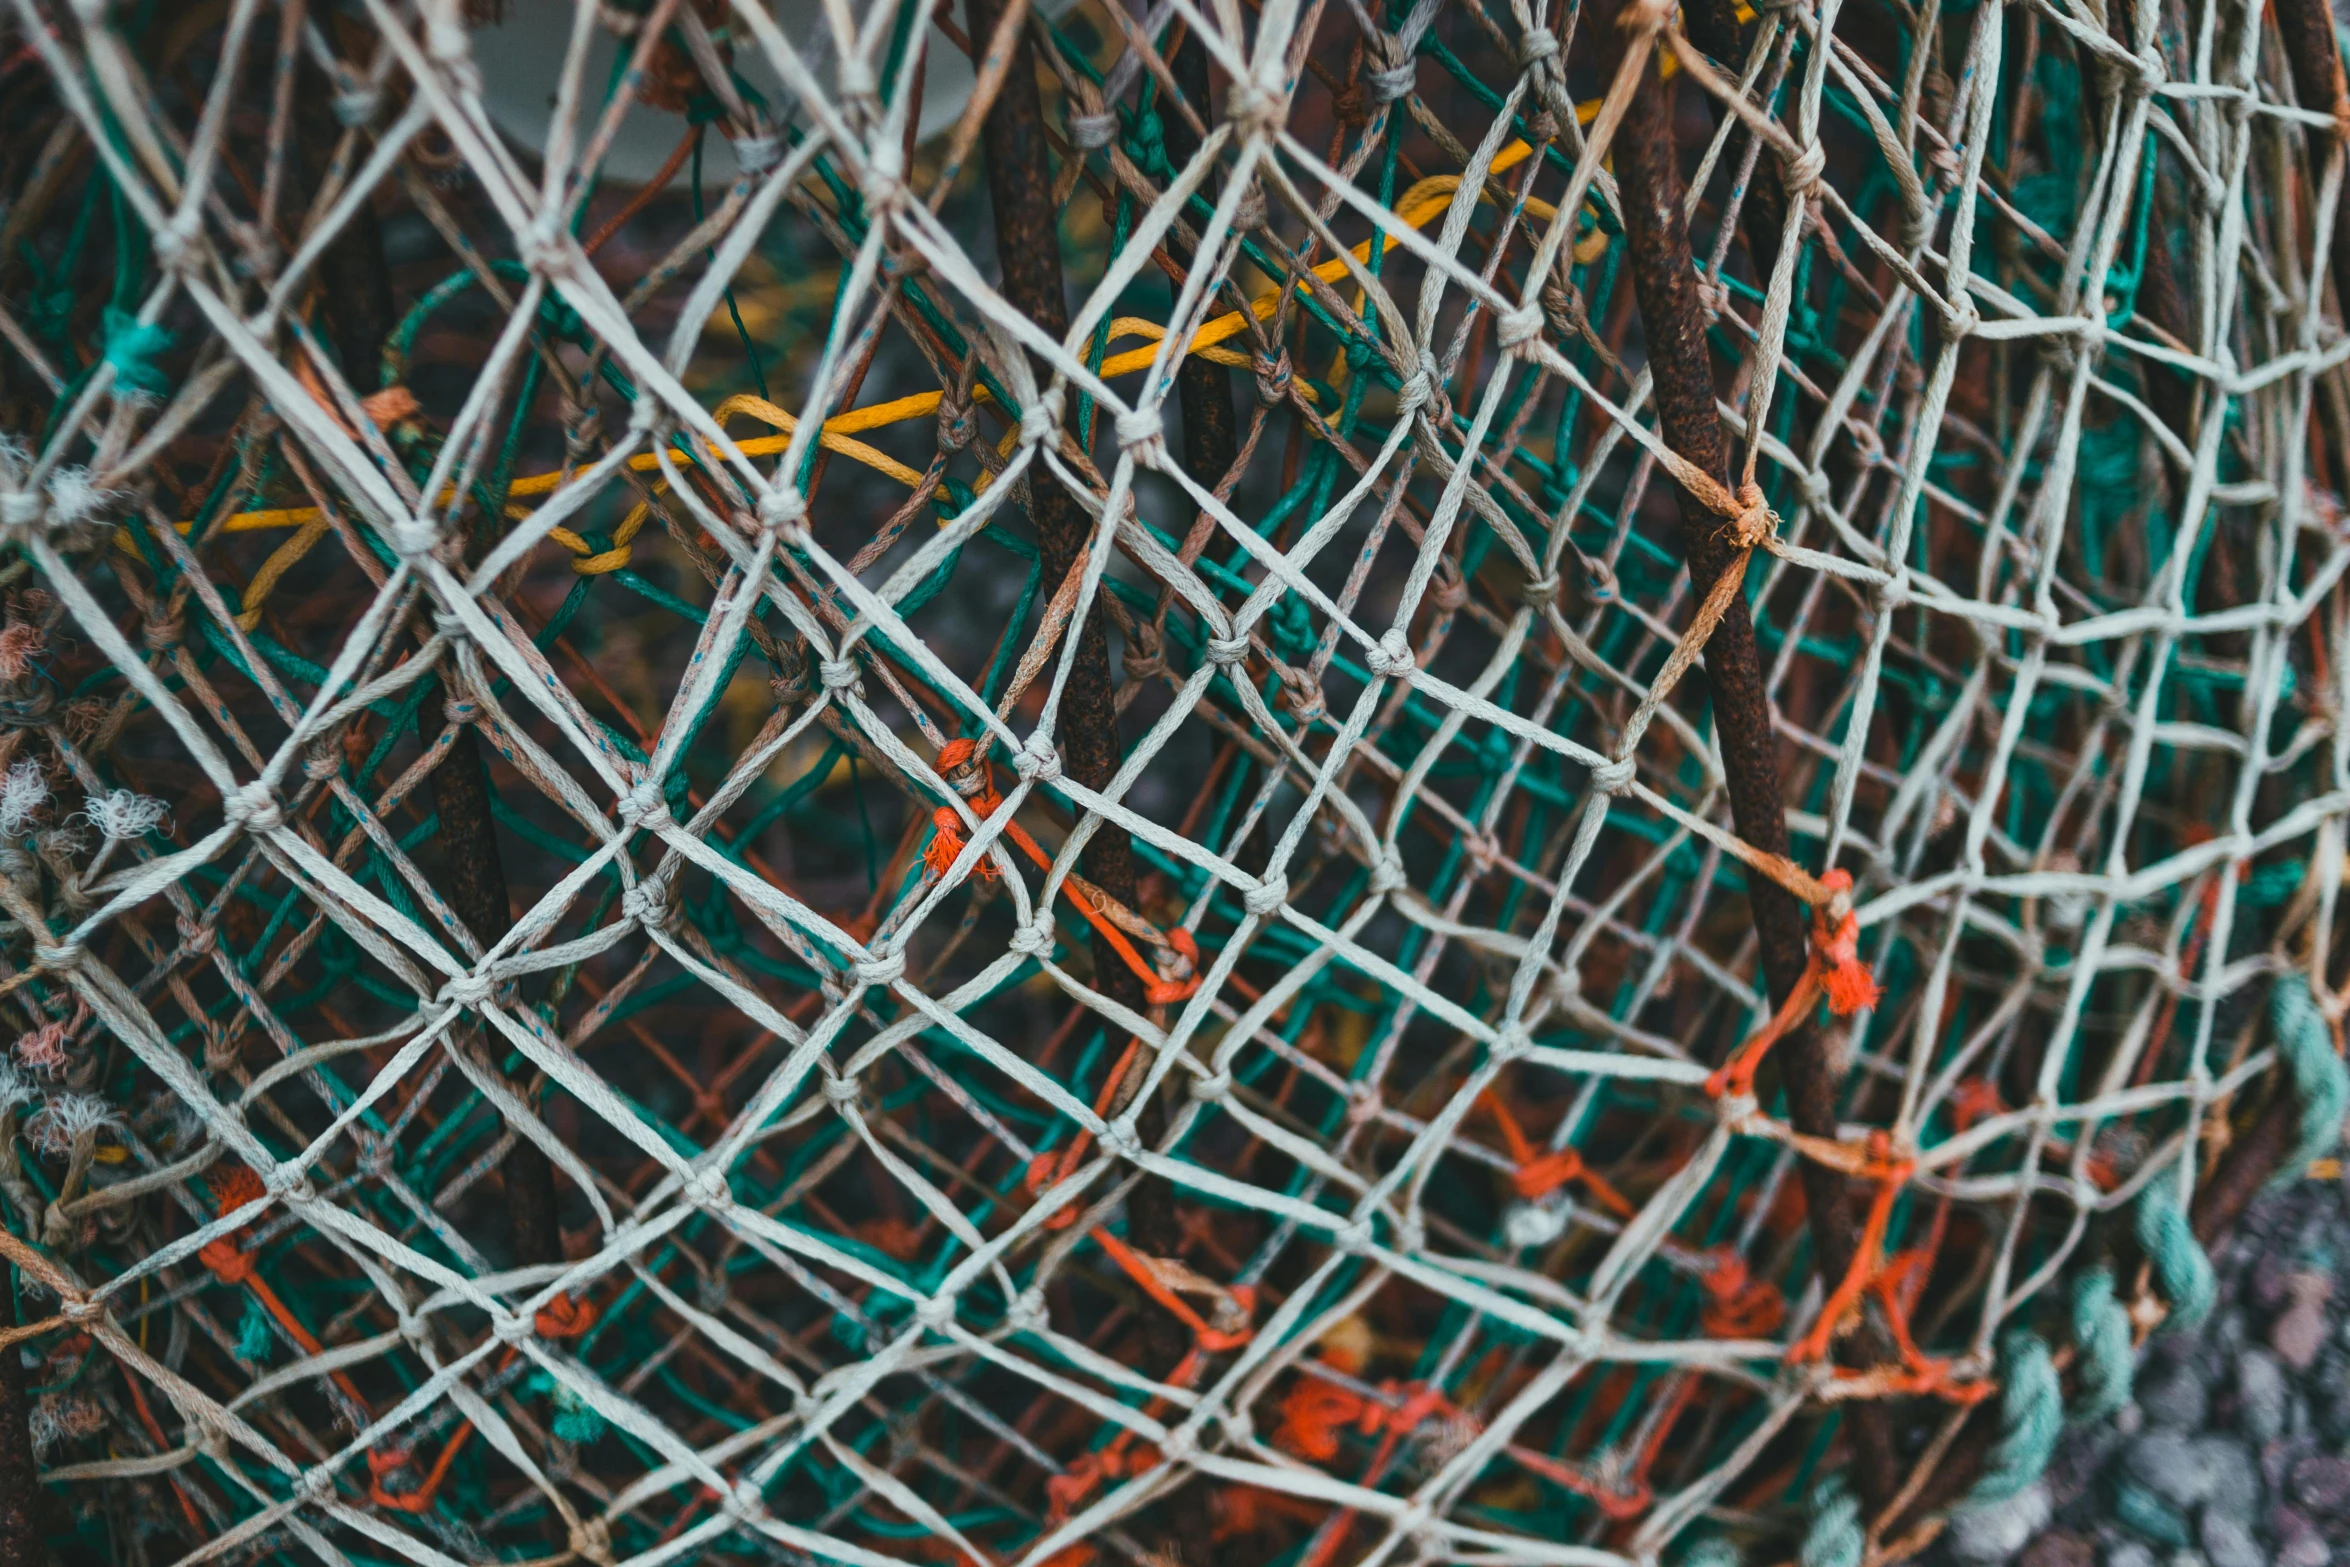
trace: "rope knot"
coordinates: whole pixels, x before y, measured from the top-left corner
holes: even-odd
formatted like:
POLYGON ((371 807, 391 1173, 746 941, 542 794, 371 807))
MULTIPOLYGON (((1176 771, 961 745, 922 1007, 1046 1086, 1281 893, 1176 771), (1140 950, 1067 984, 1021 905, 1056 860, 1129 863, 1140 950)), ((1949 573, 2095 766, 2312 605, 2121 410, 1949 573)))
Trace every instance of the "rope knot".
POLYGON ((1205 655, 1211 664, 1228 667, 1242 663, 1249 654, 1250 644, 1248 634, 1243 633, 1228 637, 1207 637, 1204 646, 1205 655))
POLYGON ((149 651, 158 654, 167 653, 181 645, 185 635, 184 615, 176 610, 166 610, 158 604, 145 618, 141 629, 142 639, 149 651))
POLYGON ((1398 40, 1390 39, 1387 44, 1392 56, 1387 64, 1365 71, 1363 75, 1373 102, 1382 106, 1405 98, 1413 92, 1416 78, 1416 50, 1406 47, 1398 40))
POLYGON ((1242 141, 1258 133, 1270 137, 1282 127, 1286 113, 1286 95, 1278 84, 1268 86, 1246 77, 1233 81, 1226 100, 1226 117, 1242 141))
POLYGON ((779 133, 770 133, 732 138, 731 143, 740 175, 746 178, 756 178, 778 165, 783 159, 783 141, 779 133))
POLYGON ((1436 398, 1441 378, 1438 366, 1432 355, 1423 353, 1418 368, 1400 387, 1397 417, 1408 420, 1436 398))
POLYGON ((1718 1252, 1699 1277, 1709 1301, 1701 1311, 1700 1325, 1709 1336, 1724 1338, 1764 1338, 1776 1332, 1784 1321, 1787 1307, 1784 1297, 1772 1282, 1752 1278, 1746 1259, 1735 1250, 1718 1252))
POLYGON ((435 1000, 443 1008, 478 1008, 490 999, 494 990, 493 980, 485 974, 470 972, 450 978, 441 988, 435 1000))
POLYGON ((538 1336, 552 1340, 570 1339, 584 1335, 596 1322, 598 1314, 593 1306, 565 1292, 557 1295, 535 1314, 533 1321, 538 1336))
POLYGON ((1776 532, 1777 520, 1758 485, 1750 481, 1741 485, 1734 500, 1738 510, 1731 519, 1729 530, 1737 547, 1746 551, 1762 546, 1776 532))
POLYGON ((934 764, 935 770, 965 799, 980 800, 990 793, 987 765, 977 741, 970 738, 958 738, 947 743, 941 750, 934 764))
POLYGON ((1287 400, 1294 378, 1294 372, 1288 352, 1284 347, 1275 358, 1255 357, 1253 364, 1257 397, 1261 404, 1270 407, 1287 400))
POLYGON ((1051 782, 1063 776, 1059 752, 1049 738, 1040 732, 1032 735, 1014 755, 1013 762, 1016 774, 1024 782, 1051 782))
POLYGON ((872 957, 857 961, 854 966, 855 976, 862 985, 879 988, 886 988, 894 984, 906 971, 906 958, 903 949, 893 947, 872 957))
POLYGON ((1590 772, 1590 784, 1594 790, 1612 795, 1622 793, 1630 788, 1636 777, 1636 763, 1630 758, 1610 760, 1594 766, 1590 772))
POLYGON ((242 1250, 231 1237, 224 1236, 207 1243, 198 1251, 198 1259, 222 1284, 241 1285, 253 1276, 256 1260, 252 1253, 242 1250))
POLYGON ((1405 675, 1414 668, 1415 661, 1408 637, 1401 628, 1390 628, 1365 655, 1366 664, 1373 676, 1405 675))
POLYGON ((334 95, 331 106, 336 121, 347 128, 363 129, 375 120, 381 109, 383 95, 374 88, 362 85, 342 87, 334 95))
POLYGON ((1781 162, 1782 185, 1791 200, 1807 200, 1823 185, 1827 154, 1821 144, 1815 140, 1803 147, 1795 158, 1781 162))
POLYGON ((258 832, 269 832, 283 823, 283 813, 266 781, 257 779, 232 793, 223 804, 229 824, 258 832))
POLYGON ((1164 450, 1163 420, 1157 408, 1145 406, 1121 412, 1113 422, 1113 429, 1120 446, 1131 453, 1139 465, 1155 468, 1157 458, 1164 450))
POLYGON ((770 489, 757 501, 757 513, 760 524, 765 529, 779 534, 788 541, 796 541, 805 537, 804 521, 807 515, 807 499, 792 485, 780 485, 770 489))
POLYGON ((1539 301, 1525 304, 1500 316, 1497 322, 1497 338, 1504 352, 1519 353, 1526 351, 1529 344, 1538 343, 1547 323, 1544 311, 1539 301))
POLYGON ((1055 440, 1060 432, 1064 397, 1058 387, 1048 389, 1020 412, 1019 439, 1023 446, 1034 445, 1055 440))
POLYGON ((1119 127, 1118 120, 1114 110, 1104 109, 1097 112, 1071 113, 1068 122, 1071 140, 1080 149, 1090 151, 1108 147, 1116 137, 1119 127))
POLYGON ((861 666, 852 654, 844 657, 823 659, 819 662, 818 675, 827 692, 842 693, 855 693, 861 689, 861 666))
POLYGON ((969 399, 943 396, 938 409, 938 444, 941 450, 951 455, 965 450, 977 435, 977 422, 969 399))

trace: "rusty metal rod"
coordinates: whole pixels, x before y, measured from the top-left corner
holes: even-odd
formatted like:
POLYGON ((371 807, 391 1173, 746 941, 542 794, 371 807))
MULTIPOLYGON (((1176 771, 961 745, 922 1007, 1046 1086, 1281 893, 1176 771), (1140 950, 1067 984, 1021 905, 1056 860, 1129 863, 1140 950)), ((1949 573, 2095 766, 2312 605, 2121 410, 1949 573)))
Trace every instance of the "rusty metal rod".
MULTIPOLYGON (((1238 454, 1239 437, 1228 369, 1201 354, 1185 358, 1177 371, 1177 387, 1181 412, 1183 463, 1186 472, 1202 489, 1216 490, 1238 454)), ((1211 113, 1207 52, 1187 26, 1170 62, 1171 75, 1187 100, 1208 120, 1211 113)), ((1200 142, 1183 115, 1162 114, 1163 138, 1170 157, 1179 168, 1197 154, 1200 142)), ((1172 247, 1187 268, 1198 261, 1187 247, 1172 247)))
MULTIPOLYGON (((1730 488, 1730 468, 1705 333, 1708 319, 1698 289, 1683 208, 1684 184, 1672 122, 1672 102, 1651 53, 1613 145, 1635 285, 1661 430, 1671 448, 1730 488)), ((1703 657, 1736 830, 1746 842, 1783 856, 1789 849, 1769 701, 1747 602, 1736 594, 1706 645, 1703 657)), ((1773 1003, 1784 1003, 1808 967, 1808 914, 1801 902, 1766 876, 1747 877, 1748 895, 1764 973, 1773 1003)), ((1825 1039, 1808 1024, 1781 1041, 1769 1059, 1780 1063, 1793 1125, 1807 1135, 1834 1138, 1840 1080, 1825 1039)), ((1818 1273, 1831 1293, 1850 1267, 1858 1245, 1853 1208, 1844 1176, 1807 1159, 1800 1166, 1818 1273)), ((1871 1512, 1881 1509, 1899 1486, 1890 1419, 1883 1407, 1863 1400, 1845 1412, 1859 1493, 1871 1512)), ((1683 554, 1696 596, 1704 598, 1738 552, 1725 520, 1694 495, 1676 486, 1683 554)), ((1875 1363, 1877 1346, 1863 1344, 1863 1363, 1875 1363)))
MULTIPOLYGON (((1739 228, 1759 285, 1767 286, 1776 266, 1787 213, 1788 193, 1777 173, 1775 156, 1759 159, 1742 201, 1739 228)), ((1690 42, 1738 80, 1744 54, 1742 31, 1733 0, 1688 0, 1681 11, 1690 42)), ((1703 95, 1709 113, 1718 119, 1729 110, 1717 106, 1710 95, 1703 95)))
MULTIPOLYGON (((981 143, 994 215, 1003 296, 1013 307, 1055 338, 1065 337, 1070 325, 1034 48, 1023 32, 1015 43, 1001 88, 985 112, 981 143)), ((1061 699, 1059 737, 1068 777, 1090 789, 1103 789, 1112 779, 1122 759, 1104 613, 1097 602, 1073 631, 1077 654, 1061 699)), ((1064 580, 1091 538, 1092 524, 1072 494, 1040 463, 1028 470, 1028 510, 1038 537, 1043 582, 1048 589, 1064 580)), ((1170 1183, 1146 1177, 1128 1199, 1129 1236, 1138 1250, 1168 1257, 1180 1250, 1181 1236, 1170 1183)), ((1129 834, 1121 827, 1104 822, 1090 839, 1079 861, 1084 875, 1110 897, 1132 909, 1137 885, 1129 834)), ((1098 929, 1091 940, 1095 983, 1103 993, 1139 1012, 1145 1006, 1143 984, 1098 929)), ((1001 0, 967 0, 970 37, 975 48, 987 47, 1004 15, 1001 0)), ((1163 1114, 1154 1103, 1137 1120, 1146 1141, 1164 1130, 1163 1114)), ((1150 1321, 1181 1328, 1159 1312, 1150 1321)))
MULTIPOLYGON (((2276 0, 2274 10, 2300 107, 2336 116, 2336 127, 2307 127, 2306 136, 2313 178, 2322 180, 2329 152, 2350 125, 2350 81, 2346 76, 2331 7, 2323 0, 2276 0)), ((2350 192, 2335 205, 2330 260, 2337 298, 2336 309, 2350 323, 2350 192)))
MULTIPOLYGON (((438 821, 441 859, 436 887, 475 938, 485 947, 506 935, 514 918, 491 812, 489 770, 474 728, 462 728, 428 785, 438 821)), ((371 207, 364 202, 320 257, 321 297, 345 380, 363 395, 382 383, 382 348, 394 325, 393 298, 381 229, 371 207)), ((508 1197, 509 1235, 520 1264, 561 1261, 554 1178, 550 1159, 528 1138, 519 1138, 501 1166, 508 1197)), ((298 104, 312 150, 313 178, 324 177, 324 159, 315 151, 333 144, 332 81, 313 69, 303 73, 298 104)), ((478 1048, 488 1049, 478 1028, 471 1030, 478 1048)))

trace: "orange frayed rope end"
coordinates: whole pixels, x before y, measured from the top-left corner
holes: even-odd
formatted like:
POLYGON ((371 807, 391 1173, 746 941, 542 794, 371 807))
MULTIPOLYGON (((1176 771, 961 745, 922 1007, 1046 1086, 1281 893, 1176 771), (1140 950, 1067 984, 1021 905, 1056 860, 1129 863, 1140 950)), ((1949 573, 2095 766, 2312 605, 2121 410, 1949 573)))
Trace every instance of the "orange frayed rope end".
POLYGON ((1833 896, 1814 911, 1813 960, 1830 1012, 1845 1017, 1876 1004, 1883 992, 1858 954, 1858 921, 1849 896, 1852 883, 1849 873, 1837 868, 1821 879, 1833 896))
MULTIPOLYGON (((933 811, 934 832, 922 855, 925 866, 933 876, 945 877, 966 845, 960 818, 951 807, 942 806, 933 811)), ((983 857, 975 866, 975 873, 981 880, 993 880, 998 873, 992 859, 983 857)))

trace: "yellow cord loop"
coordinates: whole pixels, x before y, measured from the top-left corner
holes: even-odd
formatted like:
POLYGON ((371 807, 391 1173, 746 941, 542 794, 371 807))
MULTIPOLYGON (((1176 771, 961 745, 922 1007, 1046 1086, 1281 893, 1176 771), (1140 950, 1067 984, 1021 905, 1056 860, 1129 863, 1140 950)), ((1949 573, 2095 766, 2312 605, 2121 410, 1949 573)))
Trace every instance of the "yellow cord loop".
MULTIPOLYGON (((824 422, 818 437, 819 446, 914 489, 923 474, 855 436, 861 433, 935 416, 944 394, 932 390, 846 411, 824 422)), ((279 582, 328 532, 327 520, 317 507, 250 510, 229 516, 217 531, 239 533, 295 528, 296 533, 268 557, 251 582, 238 622, 248 630, 258 626, 262 607, 279 582)), ((634 541, 650 516, 650 505, 641 502, 623 519, 609 546, 600 550, 574 530, 558 525, 546 537, 573 555, 572 569, 581 576, 606 575, 630 566, 634 541)), ((1279 305, 1280 289, 1252 298, 1246 312, 1234 311, 1207 322, 1192 337, 1184 352, 1235 368, 1251 368, 1249 356, 1221 345, 1246 330, 1248 317, 1270 321, 1279 305)), ((787 449, 799 423, 797 416, 761 397, 740 393, 721 402, 712 415, 721 426, 737 413, 755 418, 777 432, 737 443, 745 457, 769 456, 787 449)), ((1110 340, 1141 338, 1142 345, 1108 357, 1098 372, 1105 379, 1136 373, 1151 365, 1167 332, 1163 325, 1140 317, 1116 317, 1109 325, 1110 340)), ((1401 223, 1419 229, 1449 208, 1461 177, 1448 174, 1427 177, 1410 186, 1392 206, 1401 223)), ((516 500, 550 495, 564 478, 559 470, 516 478, 507 493, 516 500)), ((1489 173, 1500 175, 1533 154, 1526 141, 1513 141, 1495 156, 1489 173)), ((1596 228, 1575 245, 1576 260, 1587 263, 1606 247, 1607 236, 1596 228)), ((1375 241, 1384 253, 1401 243, 1392 233, 1353 246, 1352 261, 1367 264, 1375 241)), ((1348 260, 1335 258, 1312 269, 1314 278, 1334 284, 1348 275, 1348 260)), ((1556 207, 1528 197, 1525 212, 1537 222, 1554 221, 1556 207)), ((659 455, 647 452, 629 459, 631 471, 648 472, 660 467, 659 455)), ((527 508, 508 507, 508 520, 527 519, 527 508)), ((1579 107, 1579 118, 1589 120, 1597 102, 1579 107)), ((993 399, 983 385, 974 389, 974 401, 993 399)), ((669 460, 683 464, 690 458, 673 448, 669 460)))

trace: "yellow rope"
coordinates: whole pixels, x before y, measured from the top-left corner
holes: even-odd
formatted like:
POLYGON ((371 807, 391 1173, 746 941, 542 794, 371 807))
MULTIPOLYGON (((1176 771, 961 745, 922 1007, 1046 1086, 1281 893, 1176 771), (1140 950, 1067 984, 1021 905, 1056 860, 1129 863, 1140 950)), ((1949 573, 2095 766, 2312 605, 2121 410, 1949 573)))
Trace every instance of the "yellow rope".
MULTIPOLYGON (((849 410, 825 421, 818 435, 819 445, 914 489, 923 474, 853 435, 936 415, 944 394, 933 390, 849 410)), ((324 516, 315 506, 247 511, 229 516, 218 530, 233 533, 293 528, 300 530, 265 561, 248 588, 239 623, 250 629, 258 624, 261 607, 280 580, 328 531, 324 516)), ((611 545, 600 551, 573 529, 557 526, 547 536, 574 556, 573 570, 580 575, 600 575, 624 569, 632 562, 633 541, 649 517, 649 505, 640 502, 615 531, 611 545)), ((1246 330, 1248 317, 1271 320, 1280 302, 1277 288, 1252 299, 1246 312, 1233 311, 1204 324, 1192 337, 1184 352, 1240 369, 1253 365, 1249 355, 1219 346, 1246 330)), ((799 423, 796 416, 762 398, 743 393, 724 400, 712 415, 721 424, 737 413, 757 417, 779 433, 736 443, 746 458, 770 455, 786 450, 799 423)), ((1153 362, 1166 327, 1140 317, 1117 317, 1110 324, 1110 339, 1144 338, 1144 345, 1108 357, 1097 372, 1104 380, 1144 370, 1153 362)), ((1459 175, 1428 176, 1408 188, 1392 207, 1403 223, 1417 229, 1447 210, 1458 187, 1459 175)), ((517 478, 509 487, 510 498, 538 497, 555 491, 563 480, 560 470, 517 478)), ((1513 141, 1495 156, 1490 171, 1497 176, 1525 160, 1534 150, 1524 141, 1513 141)), ((1335 258, 1312 269, 1314 278, 1333 284, 1348 275, 1347 260, 1335 258)), ((1596 230, 1576 246, 1577 260, 1588 263, 1606 246, 1606 236, 1596 230)), ((1525 208, 1537 221, 1555 219, 1555 206, 1529 197, 1525 208)), ((659 467, 659 455, 645 452, 629 459, 631 470, 644 473, 659 467)), ((1367 264, 1373 240, 1352 247, 1352 260, 1367 264)), ((1401 243, 1392 233, 1378 235, 1383 253, 1401 243)), ((1597 110, 1597 101, 1579 106, 1579 118, 1588 121, 1597 110)), ((509 507, 509 520, 526 519, 526 508, 509 507)), ((994 400, 984 386, 975 389, 974 400, 994 400)), ((689 462, 686 452, 672 448, 672 462, 689 462)))

